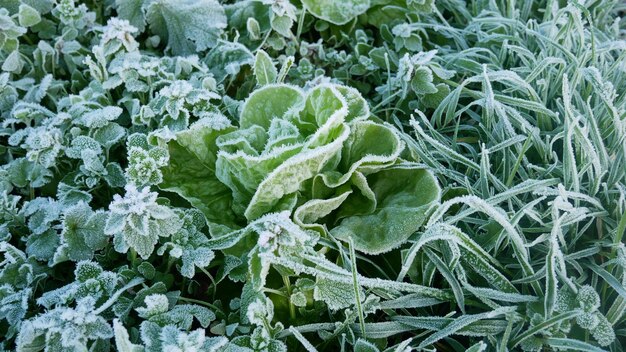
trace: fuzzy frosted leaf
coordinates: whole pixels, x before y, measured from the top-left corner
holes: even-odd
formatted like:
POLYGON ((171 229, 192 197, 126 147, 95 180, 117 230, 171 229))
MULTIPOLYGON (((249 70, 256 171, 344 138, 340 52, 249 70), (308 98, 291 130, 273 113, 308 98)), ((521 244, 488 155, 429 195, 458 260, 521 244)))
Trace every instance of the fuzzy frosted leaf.
POLYGON ((128 332, 124 326, 119 322, 116 318, 113 322, 113 327, 115 338, 115 342, 117 350, 121 352, 141 352, 145 350, 142 345, 133 344, 130 340, 128 332))
POLYGON ((125 129, 117 123, 109 123, 103 127, 96 130, 93 135, 93 138, 103 146, 108 149, 122 140, 126 133, 125 129))
POLYGON ((94 312, 94 298, 86 298, 79 301, 76 308, 58 307, 39 315, 24 323, 24 328, 21 330, 16 342, 18 350, 29 350, 33 348, 37 350, 36 345, 42 343, 44 338, 46 343, 55 347, 50 348, 62 350, 86 350, 88 342, 94 340, 110 338, 114 336, 113 330, 106 320, 94 312))
POLYGON ((577 295, 570 289, 566 286, 563 286, 557 293, 555 305, 554 309, 558 312, 565 312, 570 311, 578 307, 579 302, 577 299, 577 295))
POLYGON ((305 307, 307 303, 306 295, 302 292, 295 292, 297 293, 293 293, 290 297, 290 302, 294 305, 298 307, 305 307))
POLYGON ((327 0, 304 0, 303 3, 307 10, 317 17, 337 25, 342 25, 347 23, 352 20, 357 16, 368 10, 370 6, 370 0, 349 0, 340 2, 327 0))
POLYGON ((94 262, 88 261, 82 261, 77 264, 75 271, 75 276, 77 280, 83 282, 92 279, 97 278, 103 271, 102 267, 98 264, 94 262))
POLYGON ((580 288, 577 295, 576 299, 582 309, 586 312, 593 312, 597 310, 600 306, 600 298, 598 294, 592 286, 586 285, 580 288))
POLYGON ((592 330, 596 328, 596 327, 599 323, 600 322, 597 314, 593 313, 584 313, 576 317, 576 323, 582 328, 588 330, 592 330))
POLYGON ((64 214, 63 229, 61 235, 64 251, 70 260, 76 261, 80 260, 91 259, 95 251, 102 249, 108 243, 108 236, 105 235, 104 230, 105 222, 107 217, 105 212, 101 211, 95 212, 85 203, 81 202, 67 209, 64 214))
POLYGON ((110 121, 114 121, 121 115, 123 111, 120 107, 114 106, 108 106, 106 107, 90 111, 84 114, 74 121, 80 124, 90 128, 94 128, 103 127, 107 125, 110 121))
POLYGON ((156 254, 163 255, 167 249, 171 259, 178 258, 182 263, 180 270, 181 274, 186 277, 191 278, 195 275, 195 267, 204 268, 208 266, 215 257, 214 252, 208 248, 208 238, 199 230, 205 226, 204 221, 204 216, 197 210, 188 210, 183 219, 183 226, 178 232, 172 235, 170 240, 161 246, 156 254))
POLYGON ((144 5, 145 1, 143 0, 115 0, 116 10, 120 18, 130 21, 128 22, 135 27, 142 33, 146 25, 145 20, 144 5))
POLYGON ((257 51, 256 59, 254 65, 254 73, 256 77, 258 84, 262 86, 265 85, 270 84, 275 82, 278 73, 274 64, 268 54, 262 50, 257 51))
POLYGON ((117 251, 125 251, 129 247, 134 249, 146 260, 152 253, 159 237, 167 237, 177 232, 182 225, 182 221, 177 213, 168 207, 156 203, 157 193, 149 191, 148 186, 139 191, 134 185, 126 185, 126 196, 115 195, 109 206, 110 211, 106 223, 105 234, 116 236, 114 241, 120 241, 116 247, 117 251))
POLYGON ((0 319, 5 319, 10 325, 19 326, 21 321, 23 320, 28 310, 29 306, 28 302, 31 297, 32 291, 30 288, 17 291, 9 284, 0 285, 0 319))
POLYGON ((363 339, 358 339, 355 344, 354 347, 353 351, 358 352, 379 352, 379 349, 373 344, 363 339))
MULTIPOLYGON (((322 278, 317 278, 314 290, 314 299, 322 301, 332 310, 338 310, 352 306, 356 304, 355 291, 353 286, 349 284, 336 282, 322 278)), ((364 296, 364 292, 362 292, 360 296, 364 296)))
POLYGON ((611 323, 602 315, 598 315, 599 321, 595 328, 592 332, 594 339, 602 346, 607 346, 611 344, 615 340, 616 336, 615 332, 611 323))
POLYGON ((203 61, 207 64, 217 81, 221 82, 226 76, 235 75, 241 71, 246 66, 252 66, 254 63, 254 55, 247 47, 237 42, 220 41, 220 40, 217 45, 209 51, 203 61))
POLYGON ((147 9, 147 21, 152 31, 167 41, 167 48, 175 55, 191 54, 215 46, 219 37, 226 26, 226 17, 221 4, 214 0, 185 0, 181 1, 165 0, 158 0, 151 3, 147 9))
POLYGON ((160 294, 147 295, 144 300, 146 306, 144 307, 135 308, 141 317, 148 318, 164 313, 168 311, 169 303, 166 295, 160 294))
POLYGON ((30 27, 35 25, 41 21, 41 16, 39 12, 34 8, 26 4, 21 4, 19 8, 18 19, 20 25, 26 27, 30 27))
POLYGON ((345 100, 348 108, 348 115, 344 118, 347 122, 365 119, 369 117, 370 111, 369 104, 364 98, 359 91, 354 88, 349 86, 337 85, 335 88, 339 91, 345 100))

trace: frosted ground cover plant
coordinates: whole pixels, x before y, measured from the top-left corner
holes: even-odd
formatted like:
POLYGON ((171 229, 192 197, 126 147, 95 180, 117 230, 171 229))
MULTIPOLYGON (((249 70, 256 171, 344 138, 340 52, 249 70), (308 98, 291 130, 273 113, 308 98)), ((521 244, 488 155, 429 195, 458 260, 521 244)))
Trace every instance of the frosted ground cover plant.
POLYGON ((614 0, 467 0, 261 0, 257 1, 177 0, 0 0, 0 350, 12 351, 526 351, 623 351, 626 341, 626 63, 626 2, 614 0))

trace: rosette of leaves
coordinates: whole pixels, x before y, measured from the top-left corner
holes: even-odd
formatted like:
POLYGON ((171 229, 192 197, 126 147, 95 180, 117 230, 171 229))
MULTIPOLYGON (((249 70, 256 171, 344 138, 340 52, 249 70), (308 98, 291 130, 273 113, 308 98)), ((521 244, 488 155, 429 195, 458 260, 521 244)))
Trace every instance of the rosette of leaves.
POLYGON ((58 307, 23 323, 21 330, 16 341, 17 351, 40 351, 45 346, 47 351, 80 350, 86 350, 99 340, 108 339, 114 336, 112 329, 105 319, 94 312, 95 308, 95 300, 91 297, 87 297, 78 301, 76 307, 58 307))
POLYGON ((98 263, 90 261, 81 261, 76 264, 74 272, 75 281, 69 284, 56 289, 45 292, 37 301, 38 304, 49 309, 55 306, 66 304, 79 300, 86 297, 91 297, 98 303, 102 303, 112 296, 121 281, 121 277, 117 274, 112 272, 103 270, 98 263))
MULTIPOLYGON (((426 52, 422 52, 412 55, 407 53, 398 60, 396 76, 390 77, 388 83, 377 88, 380 93, 386 94, 390 94, 388 85, 400 90, 400 95, 403 99, 409 96, 414 96, 418 98, 419 105, 425 108, 436 108, 447 95, 450 91, 449 87, 444 81, 449 79, 454 75, 454 71, 446 70, 438 63, 433 60, 438 52, 435 50, 426 52)), ((393 28, 395 29, 404 25, 400 25, 393 28)))
POLYGON ((128 137, 127 141, 128 159, 128 166, 125 173, 128 182, 140 186, 157 184, 162 182, 162 174, 159 168, 167 165, 169 156, 165 148, 150 146, 147 142, 146 135, 137 133, 128 137))
POLYGON ((288 37, 294 36, 291 32, 291 28, 296 20, 296 16, 297 8, 289 0, 262 0, 263 4, 269 5, 270 11, 268 11, 271 27, 274 30, 283 36, 288 37))
POLYGON ((616 336, 612 325, 607 319, 599 310, 601 303, 600 297, 596 291, 592 286, 586 285, 579 288, 576 294, 570 288, 566 287, 561 288, 557 295, 555 310, 559 312, 567 312, 579 309, 583 312, 576 316, 576 324, 582 328, 590 332, 599 345, 604 346, 608 346, 615 340, 616 336))
POLYGON ((122 187, 125 183, 123 172, 120 166, 117 162, 106 162, 105 157, 101 143, 90 137, 86 136, 78 136, 72 140, 70 147, 66 148, 66 155, 71 158, 76 159, 80 159, 82 162, 77 172, 72 174, 74 183, 79 184, 84 184, 89 188, 95 187, 100 180, 105 180, 111 187, 122 187))
POLYGON ((204 87, 202 81, 195 81, 177 80, 160 90, 156 96, 149 104, 143 112, 144 120, 148 117, 160 117, 159 126, 163 127, 165 126, 174 131, 182 130, 187 128, 189 124, 190 115, 201 117, 206 114, 218 112, 217 108, 209 102, 211 100, 220 99, 220 96, 204 87))
POLYGON ((220 122, 200 121, 187 130, 178 132, 169 143, 170 163, 163 171, 164 181, 159 187, 179 194, 204 213, 210 223, 212 235, 217 236, 237 230, 265 214, 290 210, 297 225, 347 241, 351 238, 357 250, 371 254, 384 253, 399 246, 418 229, 439 199, 440 189, 430 172, 403 157, 404 145, 394 127, 369 119, 368 105, 355 89, 324 83, 305 92, 291 85, 266 85, 252 93, 243 106, 238 127, 220 122))
POLYGON ((169 252, 170 260, 179 260, 182 264, 179 270, 184 277, 192 278, 195 274, 195 267, 203 268, 209 265, 215 256, 214 252, 208 246, 209 239, 201 230, 207 225, 203 215, 197 209, 187 209, 182 217, 182 226, 177 232, 171 235, 169 241, 165 242, 157 251, 157 255, 162 255, 167 251, 169 252))
POLYGON ((145 297, 145 307, 136 308, 139 316, 145 319, 141 324, 140 331, 142 340, 145 346, 145 351, 213 351, 223 346, 228 342, 226 338, 222 337, 207 338, 204 331, 215 318, 215 314, 210 310, 202 306, 185 304, 173 305, 165 294, 153 294, 145 297), (189 331, 195 319, 203 329, 189 331))
MULTIPOLYGON (((24 227, 24 218, 20 213, 20 209, 18 205, 21 199, 19 196, 10 195, 6 189, 0 192, 0 241, 8 241, 12 238, 11 232, 20 227, 24 227)), ((6 186, 9 191, 13 188, 7 179, 4 184, 0 183, 0 191, 2 186, 6 186)), ((0 176, 8 174, 5 170, 0 169, 0 176)))
POLYGON ((19 146, 26 151, 26 158, 30 161, 39 164, 45 168, 49 168, 55 165, 56 161, 62 150, 62 132, 56 127, 43 125, 35 128, 30 127, 20 130, 13 134, 9 140, 10 145, 19 146))
POLYGON ((378 0, 376 1, 372 1, 372 6, 367 12, 367 22, 379 28, 381 27, 405 18, 413 18, 417 15, 419 19, 433 11, 435 0, 378 0))
POLYGON ((21 324, 25 317, 29 307, 29 302, 32 297, 34 289, 41 279, 45 278, 46 274, 44 268, 33 258, 28 258, 26 254, 7 242, 0 242, 0 254, 2 254, 4 260, 0 264, 0 295, 0 321, 5 320, 10 324, 6 334, 5 338, 9 339, 15 336, 19 331, 21 324))
POLYGON ((181 223, 179 215, 173 210, 166 206, 157 203, 157 192, 150 192, 148 187, 139 190, 133 185, 126 185, 126 196, 115 195, 113 201, 109 206, 110 211, 105 226, 105 233, 114 236, 115 249, 119 252, 124 253, 130 248, 146 260, 152 253, 159 237, 168 237, 180 229, 181 223))
POLYGON ((67 260, 75 261, 92 259, 95 252, 105 247, 108 242, 109 238, 104 232, 105 223, 107 218, 106 212, 101 210, 95 211, 85 202, 81 201, 73 205, 64 209, 61 236, 61 245, 57 247, 54 257, 54 262, 57 263, 67 260))
POLYGON ((392 28, 392 32, 394 36, 394 44, 397 51, 401 51, 404 47, 405 48, 410 51, 420 51, 422 48, 422 41, 417 32, 417 30, 407 23, 403 23, 397 25, 392 28))
POLYGON ((21 210, 20 214, 26 218, 26 223, 30 233, 27 237, 27 247, 25 251, 28 255, 40 260, 51 260, 59 242, 58 234, 56 230, 61 213, 61 203, 51 198, 39 197, 25 203, 21 210))
MULTIPOLYGON (((116 284, 102 278, 105 273, 96 263, 87 262, 81 267, 77 266, 76 272, 78 283, 69 284, 67 292, 62 289, 51 291, 50 301, 42 299, 37 301, 48 308, 42 313, 23 322, 16 340, 16 351, 62 351, 73 350, 82 351, 105 348, 109 345, 108 339, 114 336, 113 330, 104 315, 108 315, 111 308, 125 291, 141 283, 142 279, 132 279, 125 285, 110 293, 107 300, 99 304, 94 292, 94 283, 100 283, 101 279, 110 283, 110 288, 114 288, 116 284), (87 289, 81 293, 81 288, 87 289), (75 304, 69 304, 76 299, 75 304)), ((117 275, 109 272, 112 277, 117 275)))
POLYGON ((529 331, 536 330, 534 334, 525 338, 519 345, 525 351, 541 351, 550 344, 548 339, 565 339, 576 329, 575 325, 583 329, 592 336, 600 346, 609 346, 617 337, 611 322, 599 310, 601 304, 600 297, 592 286, 585 285, 578 288, 576 293, 572 288, 565 286, 557 291, 554 302, 554 310, 555 314, 547 318, 543 313, 543 306, 539 303, 530 303, 527 310, 530 326, 529 331), (546 326, 539 330, 537 326, 546 326))
POLYGON ((248 348, 256 351, 260 350, 277 351, 287 351, 287 346, 281 341, 273 337, 284 329, 283 325, 279 322, 272 326, 272 321, 274 313, 273 302, 269 299, 265 298, 263 299, 257 299, 247 307, 247 318, 251 324, 257 326, 249 336, 243 336, 237 337, 232 340, 232 345, 248 348))

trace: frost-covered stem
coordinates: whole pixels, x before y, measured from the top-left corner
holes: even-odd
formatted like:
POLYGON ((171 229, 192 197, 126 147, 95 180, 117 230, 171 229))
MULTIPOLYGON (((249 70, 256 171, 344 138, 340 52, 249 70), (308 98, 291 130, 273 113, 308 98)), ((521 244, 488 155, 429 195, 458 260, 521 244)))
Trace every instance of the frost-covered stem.
POLYGON ((294 62, 294 57, 292 56, 288 56, 285 60, 278 74, 276 82, 279 83, 283 83, 288 73, 294 62))
POLYGON ((296 42, 299 48, 300 46, 300 37, 302 32, 304 19, 306 14, 306 7, 303 7, 301 11, 301 15, 299 19, 298 24, 296 38, 296 42))
POLYGON ((173 258, 170 256, 169 258, 168 256, 168 261, 166 267, 166 273, 169 273, 175 261, 175 258, 173 258))
MULTIPOLYGON (((387 52, 385 52, 384 55, 385 62, 387 70, 387 96, 390 96, 391 94, 391 69, 389 57, 387 52)), ((389 114, 387 112, 386 116, 387 120, 389 118, 389 114)))
POLYGON ((149 91, 149 95, 151 98, 154 94, 154 88, 152 83, 152 79, 149 75, 147 78, 147 83, 150 88, 149 91))
POLYGON ((267 40, 271 34, 272 32, 271 28, 263 39, 261 43, 252 51, 255 55, 256 53, 256 52, 264 46, 267 40))
POLYGON ((214 312, 219 312, 221 311, 220 308, 210 303, 203 301, 195 299, 179 296, 178 299, 184 301, 197 304, 206 306, 214 310, 216 311, 214 312))
MULTIPOLYGON (((453 298, 450 294, 439 289, 409 283, 359 276, 358 278, 360 282, 364 287, 373 288, 388 289, 421 294, 428 297, 437 298, 445 301, 453 298)), ((342 270, 339 272, 336 271, 337 268, 331 265, 331 269, 335 269, 334 272, 326 272, 280 257, 271 257, 270 259, 273 263, 285 266, 299 273, 305 273, 317 277, 325 278, 329 280, 348 284, 352 284, 352 280, 350 272, 342 270)))
POLYGON ((401 91, 397 91, 385 98, 379 103, 370 110, 375 111, 377 111, 377 109, 391 101, 394 98, 400 94, 401 94, 401 91))
POLYGON ((95 316, 100 314, 117 302, 118 299, 124 291, 141 283, 143 283, 143 278, 134 278, 127 284, 117 291, 102 305, 94 311, 95 316))
POLYGON ((131 264, 134 268, 135 265, 135 262, 137 258, 137 253, 135 249, 131 247, 129 251, 130 255, 130 258, 131 264))
POLYGON ((292 292, 289 277, 285 276, 282 276, 282 278, 287 290, 287 297, 289 305, 290 317, 293 321, 296 317, 296 313, 295 306, 291 301, 291 296, 292 292))
POLYGON ((524 143, 522 147, 521 151, 512 169, 506 182, 506 186, 509 187, 511 186, 518 169, 521 164, 521 162, 526 151, 529 146, 531 140, 529 137, 524 143))
POLYGON ((35 46, 34 42, 27 36, 29 35, 24 35, 20 37, 20 39, 24 39, 29 45, 35 46))
POLYGON ((278 290, 269 288, 262 288, 263 292, 271 293, 279 296, 284 298, 287 297, 288 299, 288 296, 282 292, 278 290))
POLYGON ((313 323, 315 324, 310 324, 298 326, 297 327, 291 326, 288 330, 284 330, 279 333, 276 337, 278 338, 282 338, 293 335, 293 331, 295 330, 301 333, 317 332, 321 330, 333 330, 337 327, 335 323, 313 323))
POLYGON ((356 305, 359 316, 359 322, 362 335, 366 340, 366 334, 364 316, 361 304, 360 292, 360 288, 358 282, 356 262, 356 257, 352 238, 349 238, 350 259, 351 263, 352 274, 354 291, 355 291, 355 295, 356 305))
POLYGON ((624 233, 626 230, 626 209, 624 209, 619 223, 617 227, 615 235, 613 241, 614 245, 615 245, 612 250, 612 254, 613 258, 616 255, 617 247, 622 241, 624 233))
POLYGON ((308 352, 317 352, 317 350, 297 329, 292 326, 287 329, 292 333, 295 338, 300 342, 307 351, 308 352))
POLYGON ((205 268, 201 267, 199 267, 202 272, 208 277, 211 282, 213 289, 213 293, 212 298, 215 299, 216 291, 216 287, 217 283, 216 283, 214 278, 213 277, 205 268))
POLYGON ((33 65, 34 67, 33 62, 28 56, 21 53, 20 52, 20 57, 24 59, 32 68, 33 65))
POLYGON ((437 8, 435 5, 434 1, 431 6, 432 11, 435 13, 440 20, 441 22, 450 27, 451 27, 450 25, 445 18, 437 8))

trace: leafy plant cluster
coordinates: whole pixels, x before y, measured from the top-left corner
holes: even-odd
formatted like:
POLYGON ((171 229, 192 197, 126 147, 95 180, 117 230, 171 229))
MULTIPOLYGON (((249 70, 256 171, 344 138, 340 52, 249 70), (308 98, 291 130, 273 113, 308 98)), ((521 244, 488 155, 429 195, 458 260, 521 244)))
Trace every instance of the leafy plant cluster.
POLYGON ((352 0, 338 1, 316 0, 0 0, 0 350, 5 351, 350 351, 623 351, 626 339, 626 59, 626 4, 618 0, 352 0))

